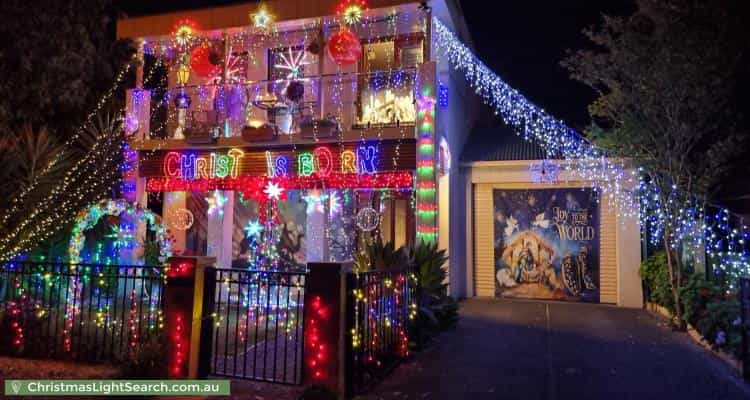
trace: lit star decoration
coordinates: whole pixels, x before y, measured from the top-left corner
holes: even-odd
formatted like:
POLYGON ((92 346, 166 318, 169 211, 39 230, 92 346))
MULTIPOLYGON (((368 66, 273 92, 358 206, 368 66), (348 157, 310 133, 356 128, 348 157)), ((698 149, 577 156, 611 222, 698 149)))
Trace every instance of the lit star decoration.
POLYGON ((260 29, 267 29, 269 25, 273 20, 273 16, 266 10, 265 6, 261 6, 256 13, 252 14, 251 13, 251 17, 254 27, 260 29))
POLYGON ((279 200, 284 191, 284 188, 280 187, 276 182, 269 181, 265 188, 263 192, 265 193, 269 200, 279 200))
POLYGON ((173 33, 174 39, 178 46, 185 47, 189 46, 192 42, 195 37, 198 30, 197 24, 193 21, 189 19, 185 19, 179 21, 175 26, 173 33))
POLYGON ((311 191, 306 195, 301 198, 306 202, 307 206, 306 211, 308 215, 315 212, 324 213, 324 201, 328 199, 328 195, 320 192, 316 190, 317 191, 311 191))
POLYGON ((213 215, 216 213, 221 216, 224 214, 223 208, 227 201, 227 198, 219 191, 217 190, 212 193, 212 195, 204 199, 207 201, 209 207, 208 211, 209 215, 213 215))
POLYGON ((339 4, 338 13, 346 25, 353 25, 358 23, 361 21, 363 12, 366 10, 366 4, 364 0, 348 0, 339 4))
POLYGON ((246 233, 246 237, 250 238, 253 237, 258 237, 264 229, 262 224, 257 220, 249 220, 246 227, 242 229, 244 229, 246 233))

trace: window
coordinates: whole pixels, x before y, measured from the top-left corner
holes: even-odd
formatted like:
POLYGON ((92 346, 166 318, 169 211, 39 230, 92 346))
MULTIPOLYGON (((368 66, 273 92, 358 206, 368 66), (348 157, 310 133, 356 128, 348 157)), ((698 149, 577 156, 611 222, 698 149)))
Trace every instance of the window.
POLYGON ((299 79, 312 74, 312 68, 317 62, 317 56, 311 54, 305 50, 304 46, 295 46, 273 49, 269 49, 269 61, 268 65, 269 71, 269 80, 276 80, 299 79))
POLYGON ((424 42, 421 34, 412 34, 393 37, 380 38, 363 44, 363 55, 360 60, 359 69, 362 74, 360 78, 358 121, 358 125, 368 125, 372 124, 383 125, 414 124, 416 112, 413 93, 415 78, 414 68, 423 62, 423 46, 424 42))

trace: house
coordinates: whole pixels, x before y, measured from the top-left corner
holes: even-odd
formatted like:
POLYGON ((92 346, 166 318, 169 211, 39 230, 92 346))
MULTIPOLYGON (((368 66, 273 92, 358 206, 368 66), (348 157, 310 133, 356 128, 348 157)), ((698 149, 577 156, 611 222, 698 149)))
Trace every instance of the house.
POLYGON ((140 64, 134 88, 128 92, 125 121, 133 167, 125 173, 124 196, 162 214, 174 238, 173 250, 179 254, 215 256, 220 267, 296 267, 312 261, 350 261, 355 251, 376 237, 402 245, 425 239, 448 246, 449 185, 456 185, 458 176, 450 167, 451 154, 459 154, 477 114, 478 100, 468 92, 465 82, 434 50, 432 23, 434 16, 470 41, 458 3, 451 0, 416 2, 389 0, 335 1, 277 0, 119 19, 117 35, 136 42, 140 64))
POLYGON ((522 140, 508 129, 475 129, 481 99, 469 87, 464 76, 437 49, 436 20, 470 48, 471 39, 457 1, 338 0, 334 1, 276 0, 120 19, 117 36, 135 41, 141 61, 135 85, 128 93, 125 122, 134 167, 125 172, 124 196, 162 214, 173 235, 175 253, 215 256, 220 267, 263 268, 296 268, 313 261, 349 262, 358 250, 377 237, 398 246, 422 240, 435 241, 449 252, 449 292, 455 297, 512 295, 640 306, 638 222, 618 216, 599 195, 592 182, 578 180, 563 169, 567 161, 549 160, 539 146, 522 140), (525 232, 538 236, 552 257, 545 261, 531 257, 525 276, 547 277, 530 283, 511 273, 520 269, 503 261, 504 245, 525 232))

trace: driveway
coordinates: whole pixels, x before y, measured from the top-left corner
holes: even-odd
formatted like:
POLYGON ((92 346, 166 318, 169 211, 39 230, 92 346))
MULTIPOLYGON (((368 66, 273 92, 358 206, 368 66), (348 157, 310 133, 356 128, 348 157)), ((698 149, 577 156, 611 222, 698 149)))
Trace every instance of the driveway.
POLYGON ((671 331, 662 320, 642 310, 624 309, 611 306, 552 302, 471 299, 462 303, 460 324, 455 330, 441 335, 438 341, 411 361, 402 365, 365 397, 369 399, 540 399, 548 400, 567 399, 660 399, 750 399, 750 388, 732 375, 731 370, 705 350, 694 344, 685 334, 671 331))

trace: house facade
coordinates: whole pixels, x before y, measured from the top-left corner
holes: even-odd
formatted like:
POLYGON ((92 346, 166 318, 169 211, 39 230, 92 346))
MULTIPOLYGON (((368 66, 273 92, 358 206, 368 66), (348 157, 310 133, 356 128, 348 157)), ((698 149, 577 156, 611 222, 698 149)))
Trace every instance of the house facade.
POLYGON ((161 214, 174 239, 173 250, 176 254, 214 256, 221 267, 303 266, 307 262, 352 260, 356 252, 376 237, 399 246, 422 240, 448 245, 449 187, 458 175, 450 171, 450 154, 459 154, 477 112, 463 82, 435 52, 430 22, 435 17, 467 36, 460 8, 452 1, 415 2, 401 1, 293 1, 250 3, 148 16, 125 18, 118 21, 118 37, 135 41, 141 61, 134 88, 128 92, 125 122, 131 166, 125 173, 124 196, 161 214))
POLYGON ((123 196, 161 214, 174 239, 173 251, 178 254, 216 256, 218 266, 241 268, 294 268, 310 262, 346 262, 376 238, 400 246, 422 240, 433 241, 448 251, 449 291, 455 297, 516 297, 598 302, 637 307, 641 304, 639 229, 636 221, 623 219, 600 198, 593 182, 581 181, 563 171, 561 160, 547 160, 545 154, 508 130, 474 131, 481 100, 438 49, 433 24, 436 19, 470 47, 471 41, 458 2, 451 0, 420 2, 385 0, 316 1, 276 0, 120 19, 117 36, 135 41, 141 62, 134 88, 128 92, 125 122, 132 168, 125 170, 123 196), (507 156, 525 146, 535 151, 507 156))

